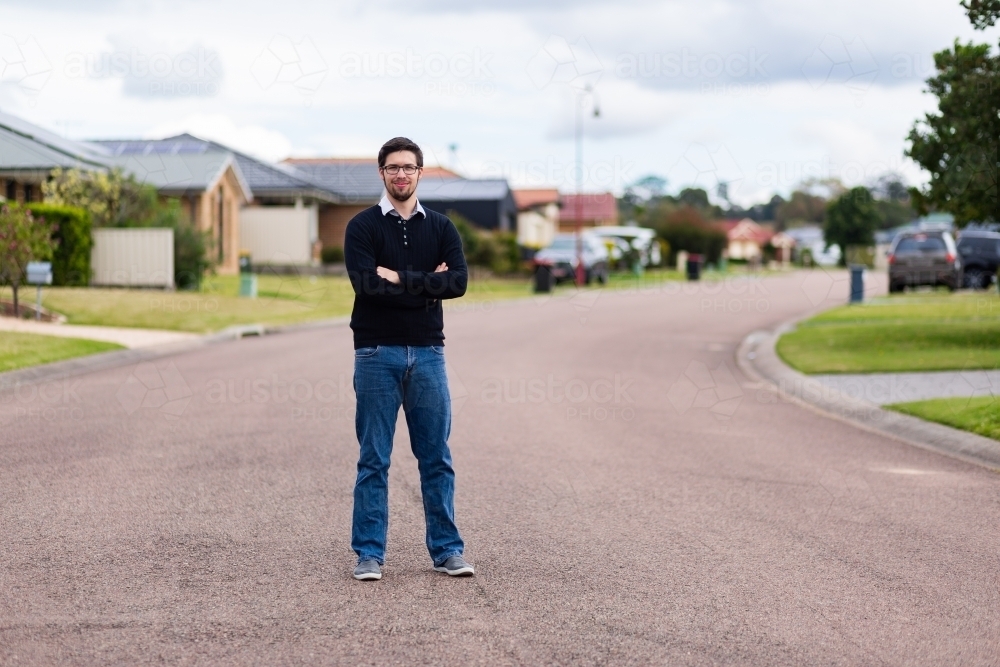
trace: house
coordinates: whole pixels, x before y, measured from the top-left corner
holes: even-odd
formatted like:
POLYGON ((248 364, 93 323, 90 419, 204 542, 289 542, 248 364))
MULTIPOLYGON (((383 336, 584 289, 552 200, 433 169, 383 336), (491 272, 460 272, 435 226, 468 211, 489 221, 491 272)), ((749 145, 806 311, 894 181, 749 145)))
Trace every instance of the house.
POLYGON ((775 252, 774 260, 783 265, 789 264, 792 260, 792 256, 793 250, 796 244, 795 239, 783 232, 777 232, 771 237, 769 241, 775 252))
POLYGON ((763 248, 774 235, 773 231, 760 225, 749 218, 745 218, 738 221, 724 221, 715 224, 727 234, 727 255, 729 259, 741 261, 755 261, 763 258, 763 248))
MULTIPOLYGON (((319 264, 320 257, 319 219, 322 208, 340 202, 337 194, 316 185, 290 168, 272 164, 232 149, 224 145, 187 134, 177 136, 155 140, 99 141, 132 173, 141 173, 136 167, 147 161, 156 162, 156 156, 177 156, 178 160, 191 162, 201 155, 206 161, 228 155, 233 161, 250 196, 228 215, 238 230, 238 241, 231 239, 235 253, 227 253, 227 271, 236 266, 240 252, 248 251, 255 266, 267 266, 275 269, 319 264)), ((164 195, 175 196, 170 184, 153 183, 164 195)), ((200 222, 203 213, 197 208, 191 208, 190 219, 200 222)), ((224 211, 216 215, 212 224, 226 224, 224 211)), ((182 203, 193 206, 194 202, 182 194, 182 203)))
POLYGON ((559 212, 559 232, 570 232, 576 230, 578 221, 582 227, 613 226, 618 224, 618 217, 617 200, 612 192, 593 194, 568 194, 562 195, 562 205, 559 212))
POLYGON ((500 231, 515 231, 517 223, 517 209, 511 189, 506 179, 479 179, 422 177, 418 186, 417 195, 422 204, 433 210, 443 213, 454 212, 469 220, 475 226, 482 229, 500 231))
POLYGON ((87 143, 69 140, 9 114, 0 112, 0 199, 20 203, 42 201, 42 185, 48 178, 52 170, 58 167, 66 169, 76 168, 89 170, 104 171, 108 169, 105 150, 87 143))
POLYGON ((557 189, 520 189, 512 191, 517 211, 517 241, 520 246, 537 250, 549 246, 558 230, 561 199, 557 189))
POLYGON ((189 218, 201 229, 209 232, 214 240, 220 273, 235 273, 238 269, 238 254, 241 247, 239 232, 239 212, 253 197, 234 155, 228 151, 208 150, 201 146, 156 145, 152 142, 113 142, 77 141, 66 139, 16 117, 0 113, 0 187, 5 199, 21 202, 42 201, 41 186, 55 168, 105 172, 118 167, 141 182, 155 186, 162 197, 178 197, 189 218))
POLYGON ((827 248, 822 228, 815 225, 807 225, 789 229, 783 233, 795 241, 795 251, 800 258, 804 252, 808 252, 813 263, 822 266, 835 266, 840 260, 840 249, 836 244, 827 248))
POLYGON ((190 222, 198 229, 209 232, 214 244, 216 270, 221 274, 237 273, 239 253, 242 248, 240 232, 240 210, 254 197, 232 153, 209 149, 204 145, 181 142, 133 141, 99 141, 94 143, 107 149, 107 163, 135 177, 138 181, 155 187, 161 196, 178 199, 190 222))
POLYGON ((289 158, 280 163, 290 168, 292 172, 326 190, 335 193, 338 199, 337 203, 320 206, 318 213, 318 238, 324 248, 343 247, 347 225, 356 214, 378 202, 384 191, 384 186, 378 171, 377 160, 369 158, 289 158))

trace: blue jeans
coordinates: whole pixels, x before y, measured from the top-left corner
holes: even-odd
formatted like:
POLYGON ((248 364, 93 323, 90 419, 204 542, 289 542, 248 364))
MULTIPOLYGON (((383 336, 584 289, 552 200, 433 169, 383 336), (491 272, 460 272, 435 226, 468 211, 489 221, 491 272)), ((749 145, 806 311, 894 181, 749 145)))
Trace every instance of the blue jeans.
POLYGON ((360 560, 373 559, 384 565, 388 525, 388 474, 398 410, 403 407, 410 436, 411 448, 418 462, 426 526, 426 545, 435 566, 442 565, 450 556, 463 554, 464 544, 454 520, 454 495, 455 479, 448 442, 451 424, 451 407, 445 367, 444 348, 440 346, 380 346, 356 349, 355 354, 354 387, 357 397, 356 430, 360 451, 354 497, 352 547, 360 560))

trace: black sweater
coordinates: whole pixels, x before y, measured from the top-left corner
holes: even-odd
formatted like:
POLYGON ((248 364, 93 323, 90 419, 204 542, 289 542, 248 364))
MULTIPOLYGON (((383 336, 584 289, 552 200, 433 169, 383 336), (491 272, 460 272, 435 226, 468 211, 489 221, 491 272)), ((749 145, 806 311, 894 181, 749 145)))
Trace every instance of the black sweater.
POLYGON ((460 237, 453 223, 445 216, 425 208, 426 217, 416 213, 406 222, 391 214, 384 215, 377 204, 357 214, 347 226, 344 251, 347 270, 355 295, 351 320, 355 349, 380 345, 406 345, 419 346, 444 345, 442 300, 464 296, 467 288, 468 272, 460 237), (400 274, 400 284, 396 285, 378 276, 376 270, 379 265, 400 274), (435 273, 434 269, 444 261, 449 271, 435 273))

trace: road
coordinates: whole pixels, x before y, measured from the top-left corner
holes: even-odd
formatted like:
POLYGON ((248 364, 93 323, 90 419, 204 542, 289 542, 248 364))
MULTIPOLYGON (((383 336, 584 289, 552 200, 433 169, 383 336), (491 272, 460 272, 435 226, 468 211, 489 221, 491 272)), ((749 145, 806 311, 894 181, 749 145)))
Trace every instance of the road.
POLYGON ((418 476, 401 419, 390 477, 392 526, 383 581, 354 582, 349 535, 355 462, 350 330, 343 326, 212 345, 145 365, 107 370, 17 394, 7 391, 0 406, 0 664, 467 665, 995 665, 1000 663, 1000 478, 998 474, 880 436, 780 400, 739 373, 733 353, 744 335, 847 297, 846 278, 817 272, 694 286, 679 285, 454 307, 445 318, 455 417, 451 442, 457 474, 457 518, 478 576, 457 580, 432 571, 424 546, 418 476))

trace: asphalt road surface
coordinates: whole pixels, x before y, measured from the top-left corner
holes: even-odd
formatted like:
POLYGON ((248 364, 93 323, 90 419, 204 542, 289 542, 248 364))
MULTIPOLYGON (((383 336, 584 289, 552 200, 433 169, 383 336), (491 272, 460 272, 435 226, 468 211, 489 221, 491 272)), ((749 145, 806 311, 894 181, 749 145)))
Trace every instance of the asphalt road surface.
POLYGON ((674 284, 626 292, 600 292, 454 308, 445 317, 455 419, 451 441, 457 475, 457 518, 478 576, 459 580, 433 571, 424 546, 418 475, 401 418, 390 477, 391 522, 385 575, 381 582, 355 582, 349 534, 357 446, 353 426, 351 330, 337 326, 210 346, 145 365, 108 370, 3 397, 0 410, 0 664, 467 665, 1000 665, 1000 478, 995 473, 876 435, 778 399, 740 374, 733 352, 744 335, 847 297, 846 276, 814 273, 693 286, 674 284))

